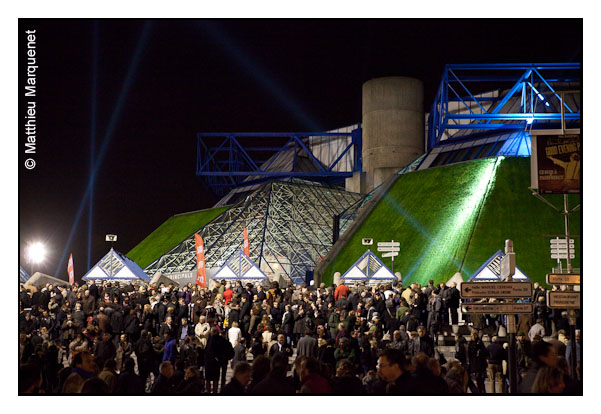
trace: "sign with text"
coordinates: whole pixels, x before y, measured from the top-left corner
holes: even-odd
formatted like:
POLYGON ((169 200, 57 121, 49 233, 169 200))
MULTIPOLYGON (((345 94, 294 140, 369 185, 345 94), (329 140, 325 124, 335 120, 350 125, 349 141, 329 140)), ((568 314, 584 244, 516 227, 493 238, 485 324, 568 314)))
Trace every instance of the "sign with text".
POLYGON ((580 135, 532 135, 532 142, 531 173, 531 187, 538 189, 539 194, 548 194, 580 193, 580 172, 581 162, 580 135))
POLYGON ((461 284, 461 298, 527 298, 532 296, 532 282, 465 282, 461 284))
POLYGON ((474 313, 497 314, 512 314, 533 313, 533 307, 532 303, 476 303, 474 304, 464 304, 462 312, 465 313, 474 313))
POLYGON ((400 251, 400 247, 377 247, 377 251, 380 252, 398 252, 400 251))
POLYGON ((377 245, 379 247, 400 247, 400 242, 396 242, 392 241, 390 242, 378 242, 377 245))
POLYGON ((383 252, 382 257, 394 257, 399 255, 399 253, 397 252, 386 252, 388 253, 384 253, 383 252))
POLYGON ((572 291, 547 291, 547 305, 549 308, 568 309, 580 309, 581 297, 581 293, 572 291))
POLYGON ((546 280, 547 284, 554 285, 579 285, 581 282, 581 278, 580 274, 546 274, 546 280))

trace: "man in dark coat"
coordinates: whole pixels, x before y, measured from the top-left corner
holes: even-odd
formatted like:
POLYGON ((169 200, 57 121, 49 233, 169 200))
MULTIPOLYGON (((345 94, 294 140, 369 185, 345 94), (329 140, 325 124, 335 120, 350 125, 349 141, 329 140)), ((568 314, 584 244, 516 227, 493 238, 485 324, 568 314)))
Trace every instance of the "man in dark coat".
POLYGON ((293 351, 291 347, 286 342, 286 336, 283 334, 278 334, 277 343, 272 345, 269 351, 269 356, 272 360, 276 355, 281 354, 285 355, 287 358, 293 356, 293 351))
POLYGON ((452 282, 448 290, 447 297, 447 305, 451 312, 451 325, 458 325, 458 310, 460 303, 460 293, 456 286, 457 286, 455 282, 452 282))
POLYGON ((426 330, 424 326, 418 326, 417 331, 418 336, 412 339, 409 348, 410 355, 416 355, 421 352, 425 354, 429 357, 434 357, 434 343, 432 339, 427 335, 426 330))
POLYGON ((154 383, 152 387, 151 394, 162 395, 169 395, 173 393, 174 388, 171 379, 174 373, 174 367, 170 361, 162 361, 159 367, 160 374, 154 383))
POLYGON ((397 349, 386 348, 379 354, 378 365, 378 375, 384 382, 381 387, 377 387, 378 389, 377 393, 384 393, 394 395, 414 395, 414 390, 412 384, 412 379, 409 370, 409 365, 403 353, 397 349))
POLYGON ((114 344, 111 340, 111 334, 105 331, 102 335, 102 341, 99 341, 96 345, 94 355, 95 357, 100 358, 103 364, 108 360, 116 358, 116 349, 114 344))
POLYGON ((311 336, 312 330, 307 328, 305 332, 305 336, 299 340, 297 350, 297 356, 304 356, 317 358, 318 354, 318 348, 317 339, 311 336))
POLYGON ((145 384, 141 377, 135 374, 134 369, 135 364, 133 358, 126 358, 123 363, 123 368, 117 378, 115 389, 115 394, 120 395, 143 395, 145 390, 144 388, 145 384))
POLYGON ((468 344, 468 371, 475 379, 478 391, 482 394, 486 394, 485 385, 485 381, 487 365, 488 353, 481 339, 476 331, 472 331, 471 335, 471 339, 468 344))
POLYGON ((276 353, 271 360, 271 369, 268 375, 252 389, 251 393, 259 395, 291 395, 295 394, 295 387, 286 376, 288 368, 288 357, 282 353, 276 353))
POLYGON ((439 295, 439 290, 434 288, 428 301, 427 309, 428 313, 427 322, 427 328, 430 335, 436 345, 438 342, 438 333, 440 329, 442 318, 442 314, 443 306, 442 301, 439 295))
POLYGON ((252 373, 252 369, 251 365, 246 362, 238 362, 234 368, 233 376, 230 382, 225 386, 221 389, 221 394, 228 395, 243 395, 247 386, 251 379, 252 373))

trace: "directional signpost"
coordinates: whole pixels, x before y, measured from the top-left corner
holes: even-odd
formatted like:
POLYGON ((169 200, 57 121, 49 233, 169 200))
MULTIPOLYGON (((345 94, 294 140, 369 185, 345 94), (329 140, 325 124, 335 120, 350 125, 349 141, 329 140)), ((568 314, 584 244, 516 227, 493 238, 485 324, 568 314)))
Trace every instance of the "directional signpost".
POLYGON ((462 312, 467 313, 475 313, 498 314, 512 314, 533 313, 533 307, 532 303, 476 303, 472 304, 464 304, 462 312))
POLYGON ((547 291, 547 305, 549 308, 570 309, 580 309, 581 297, 580 292, 570 291, 547 291))
POLYGON ((381 257, 391 257, 392 263, 391 269, 394 273, 394 257, 398 256, 400 251, 400 242, 396 242, 395 243, 393 239, 391 242, 377 242, 377 252, 384 252, 381 257))
POLYGON ((465 282, 461 284, 461 298, 492 298, 515 299, 531 297, 532 295, 532 284, 528 282, 465 282))
POLYGON ((552 285, 580 285, 581 281, 581 277, 580 274, 558 274, 555 273, 551 274, 546 274, 546 280, 547 284, 552 285))

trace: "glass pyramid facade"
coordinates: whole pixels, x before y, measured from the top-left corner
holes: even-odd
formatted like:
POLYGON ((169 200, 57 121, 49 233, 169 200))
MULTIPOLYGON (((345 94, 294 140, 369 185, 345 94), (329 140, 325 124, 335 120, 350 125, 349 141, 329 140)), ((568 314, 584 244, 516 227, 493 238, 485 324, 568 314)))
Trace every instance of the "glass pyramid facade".
MULTIPOLYGON (((206 250, 205 257, 207 269, 218 269, 243 246, 243 227, 247 228, 249 236, 250 257, 267 276, 278 275, 297 284, 304 281, 307 271, 312 270, 328 252, 332 245, 334 216, 339 215, 362 199, 362 195, 322 184, 303 180, 293 179, 287 181, 272 181, 264 184, 197 231, 203 239, 206 250)), ((159 271, 166 275, 194 270, 196 262, 194 246, 194 233, 144 269, 146 273, 151 275, 159 271)))

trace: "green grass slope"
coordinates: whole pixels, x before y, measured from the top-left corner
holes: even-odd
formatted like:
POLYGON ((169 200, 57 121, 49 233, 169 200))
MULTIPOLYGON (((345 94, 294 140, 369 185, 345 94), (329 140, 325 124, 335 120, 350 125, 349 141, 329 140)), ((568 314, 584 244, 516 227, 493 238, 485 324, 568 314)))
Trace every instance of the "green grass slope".
MULTIPOLYGON (((343 273, 365 252, 367 246, 362 246, 361 239, 367 237, 374 239, 373 252, 378 241, 401 241, 401 252, 395 261, 394 272, 400 271, 404 281, 426 283, 430 278, 437 282, 446 281, 458 270, 465 280, 499 249, 503 249, 505 239, 513 238, 518 267, 534 281, 544 282, 544 277, 554 264, 549 255, 549 240, 542 234, 560 234, 563 228, 563 216, 533 197, 529 190, 529 158, 507 158, 478 160, 405 174, 399 178, 359 228, 325 272, 323 281, 330 284, 336 271, 343 273)), ((571 233, 580 235, 580 212, 571 217, 571 233)), ((579 203, 579 196, 570 196, 570 207, 579 203)), ((560 204, 563 196, 553 196, 552 203, 560 204)), ((390 268, 392 259, 386 258, 382 261, 390 268)), ((578 252, 574 266, 579 267, 578 252)))
POLYGON ((168 219, 131 250, 126 255, 136 262, 140 267, 144 268, 156 259, 179 243, 219 215, 227 209, 227 207, 209 209, 172 216, 168 219))

